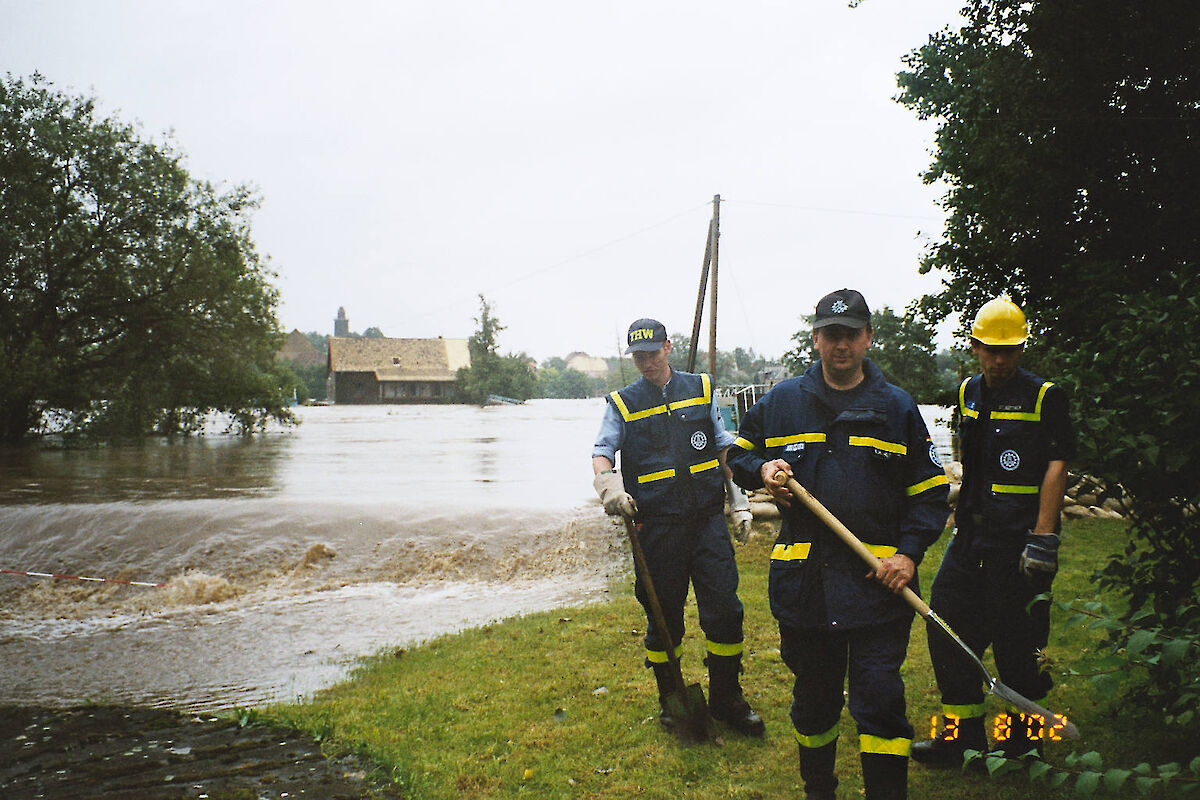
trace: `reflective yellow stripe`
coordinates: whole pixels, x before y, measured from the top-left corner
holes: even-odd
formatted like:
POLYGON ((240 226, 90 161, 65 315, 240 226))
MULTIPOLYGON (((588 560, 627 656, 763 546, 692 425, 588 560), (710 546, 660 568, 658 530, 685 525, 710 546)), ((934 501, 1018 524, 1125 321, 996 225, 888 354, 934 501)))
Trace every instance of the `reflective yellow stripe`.
POLYGON ((638 476, 637 481, 640 485, 641 484, 674 477, 676 472, 673 468, 661 471, 638 476))
MULTIPOLYGON (((645 652, 647 660, 655 664, 668 663, 668 656, 666 650, 660 651, 651 650, 647 648, 645 652)), ((682 656, 682 643, 674 649, 676 657, 682 656)))
POLYGON ((681 400, 670 403, 669 408, 672 410, 696 405, 700 405, 709 403, 711 399, 711 391, 710 380, 708 374, 702 373, 703 394, 698 397, 681 400))
POLYGON ((812 749, 821 747, 837 739, 839 732, 839 725, 835 724, 832 728, 823 733, 814 735, 805 735, 794 729, 795 736, 801 747, 812 749))
POLYGON ((826 442, 826 435, 823 433, 803 433, 786 436, 766 438, 765 443, 765 447, 777 447, 800 442, 811 443, 826 442))
POLYGON ((850 436, 847 443, 852 446, 857 446, 870 447, 889 452, 905 455, 907 452, 907 448, 904 444, 889 442, 872 437, 858 436, 850 436))
POLYGON ((991 412, 991 419, 1004 420, 1031 421, 1036 422, 1040 421, 1042 416, 1041 412, 1043 400, 1047 390, 1054 384, 1050 382, 1044 382, 1040 388, 1033 412, 991 412))
POLYGON ((707 643, 707 649, 709 653, 720 656, 737 656, 743 652, 743 643, 727 644, 719 643, 709 640, 707 643))
POLYGON ((943 474, 913 485, 906 488, 906 494, 911 497, 941 485, 947 485, 949 481, 948 477, 943 474))
POLYGON ((960 413, 965 416, 971 418, 978 418, 978 411, 967 408, 965 401, 965 389, 970 379, 968 378, 960 383, 959 392, 959 403, 960 413))
POLYGON ((734 439, 734 445, 748 452, 753 452, 756 448, 754 444, 748 440, 739 436, 734 439))
POLYGON ((657 406, 640 412, 631 412, 617 390, 609 394, 622 417, 624 421, 629 422, 645 418, 656 414, 665 413, 668 408, 664 405, 657 406))
POLYGON ((992 484, 991 489, 993 492, 1001 494, 1038 494, 1040 490, 1039 485, 1016 485, 992 484))
POLYGON ((690 472, 693 474, 717 468, 720 463, 718 459, 712 459, 714 460, 693 465, 689 467, 690 472))
POLYGON ((793 560, 802 560, 807 559, 811 548, 811 543, 807 542, 787 544, 776 544, 772 550, 771 559, 784 561, 793 560))
MULTIPOLYGON (((812 545, 809 541, 789 544, 776 544, 772 550, 771 559, 780 561, 803 560, 808 559, 812 545)), ((865 546, 878 558, 886 558, 896 554, 898 547, 886 545, 875 545, 869 544, 865 546)))
POLYGON ((979 704, 959 705, 954 705, 942 704, 942 712, 945 717, 961 720, 983 717, 986 711, 986 707, 984 703, 979 704))
POLYGON ((887 739, 867 734, 860 734, 860 752, 864 754, 868 753, 901 756, 908 757, 911 750, 912 740, 908 738, 887 739))

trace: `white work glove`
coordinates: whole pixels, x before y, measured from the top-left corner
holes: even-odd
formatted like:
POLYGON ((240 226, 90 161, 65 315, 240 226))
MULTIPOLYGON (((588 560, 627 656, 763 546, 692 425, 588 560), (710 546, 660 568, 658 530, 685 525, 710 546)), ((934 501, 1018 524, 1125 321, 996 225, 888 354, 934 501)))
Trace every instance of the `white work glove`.
POLYGON ((608 515, 619 515, 631 518, 636 514, 637 509, 634 499, 625 490, 621 476, 616 471, 605 471, 595 476, 593 484, 608 515))
POLYGON ((749 540, 751 532, 753 519, 748 498, 742 490, 730 480, 725 479, 727 495, 731 512, 730 516, 733 523, 732 532, 735 540, 740 544, 744 544, 749 540))

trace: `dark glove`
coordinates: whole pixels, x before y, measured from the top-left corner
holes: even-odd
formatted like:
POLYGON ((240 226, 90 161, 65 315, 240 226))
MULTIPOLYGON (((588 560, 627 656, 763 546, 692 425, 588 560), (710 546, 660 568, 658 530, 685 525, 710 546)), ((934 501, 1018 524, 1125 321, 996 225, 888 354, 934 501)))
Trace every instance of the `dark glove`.
POLYGON ((1036 534, 1029 532, 1026 537, 1026 543, 1020 558, 1020 569, 1029 584, 1036 590, 1040 592, 1048 591, 1051 583, 1058 569, 1058 559, 1057 554, 1061 538, 1056 534, 1036 534))

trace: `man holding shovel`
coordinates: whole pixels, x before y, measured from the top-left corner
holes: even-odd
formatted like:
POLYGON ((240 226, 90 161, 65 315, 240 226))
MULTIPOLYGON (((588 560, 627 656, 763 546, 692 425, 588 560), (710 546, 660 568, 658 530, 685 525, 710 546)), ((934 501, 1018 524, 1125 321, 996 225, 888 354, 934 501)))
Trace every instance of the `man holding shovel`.
MULTIPOLYGON (((1045 697, 1052 679, 1038 664, 1037 653, 1049 639, 1049 602, 1033 598, 1048 592, 1057 569, 1061 509, 1073 443, 1065 391, 1018 366, 1029 331, 1024 312, 1005 296, 984 303, 972 323, 971 346, 982 372, 964 381, 959 388, 959 432, 964 472, 956 514, 956 531, 932 586, 930 605, 980 658, 990 643, 1000 680, 1031 701, 1045 697)), ((966 653, 932 630, 929 634, 930 654, 942 700, 944 723, 938 737, 913 745, 913 759, 933 765, 961 765, 964 750, 987 751, 983 689, 966 653)), ((1040 750, 1047 722, 1021 713, 996 726, 998 751, 1011 758, 1040 750)))
POLYGON ((779 622, 782 658, 795 675, 791 718, 799 745, 800 772, 809 800, 833 800, 838 782, 834 770, 844 685, 849 675, 849 707, 858 729, 864 787, 867 800, 893 800, 907 797, 907 764, 914 731, 907 719, 900 667, 905 657, 913 612, 898 595, 907 585, 917 591, 916 569, 927 547, 940 536, 947 518, 948 481, 919 410, 909 394, 890 383, 865 355, 873 340, 869 308, 860 292, 842 288, 818 302, 811 335, 820 360, 799 377, 780 382, 748 411, 728 456, 736 482, 747 489, 766 487, 783 508, 781 531, 771 556, 769 590, 772 613, 779 622), (859 536, 880 563, 867 573, 863 561, 814 513, 793 500, 785 484, 793 476, 859 536))
POLYGON ((595 487, 607 512, 634 520, 656 601, 647 590, 641 567, 637 567, 636 595, 647 612, 646 665, 653 668, 660 696, 660 723, 669 730, 681 722, 667 699, 678 692, 677 661, 684 632, 684 607, 690 583, 695 591, 700 624, 706 636, 710 694, 708 708, 711 715, 744 735, 763 735, 765 725, 744 699, 739 680, 743 646, 743 607, 737 595, 738 571, 724 515, 726 452, 734 437, 726 432, 715 404, 709 375, 674 371, 667 361, 672 345, 661 322, 640 318, 628 328, 626 351, 643 377, 611 395, 592 454, 595 487), (662 630, 652 606, 658 600, 668 630, 662 630), (621 472, 614 469, 618 449, 621 453, 621 472))

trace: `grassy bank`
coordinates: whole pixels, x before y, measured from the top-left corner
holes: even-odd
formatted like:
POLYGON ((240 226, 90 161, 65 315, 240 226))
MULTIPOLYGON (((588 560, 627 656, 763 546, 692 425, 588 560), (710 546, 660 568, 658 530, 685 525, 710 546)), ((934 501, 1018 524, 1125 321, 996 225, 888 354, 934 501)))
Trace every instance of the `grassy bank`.
MULTIPOLYGON (((612 602, 524 617, 442 638, 420 647, 381 655, 366 662, 350 681, 319 694, 309 702, 263 710, 262 718, 313 732, 331 748, 361 752, 379 765, 415 799, 502 797, 571 798, 765 798, 802 796, 796 760, 796 746, 787 714, 791 698, 791 675, 779 658, 777 630, 766 602, 767 567, 774 530, 764 524, 749 545, 738 548, 742 599, 746 608, 744 689, 768 725, 765 739, 745 739, 717 725, 718 738, 709 744, 685 747, 659 728, 652 676, 642 666, 642 613, 631 593, 631 578, 614 588, 612 602)), ((1060 765, 1070 752, 1100 751, 1107 767, 1191 759, 1197 748, 1164 729, 1152 715, 1137 708, 1108 709, 1086 679, 1065 674, 1102 640, 1100 632, 1064 627, 1065 614, 1056 610, 1049 649, 1057 686, 1042 704, 1073 719, 1083 734, 1083 741, 1048 744, 1047 760, 1060 765)), ((1123 543, 1125 526, 1121 522, 1089 520, 1068 525, 1056 593, 1059 600, 1096 596, 1088 576, 1123 543)), ((1040 784, 1034 789, 1023 775, 986 779, 912 765, 909 794, 919 798, 1052 798, 1073 796, 1072 781, 1055 790, 1040 784)), ((923 622, 914 625, 905 672, 909 713, 920 740, 940 706, 926 647, 923 622)), ((861 797, 857 739, 849 713, 843 712, 838 769, 843 797, 861 797)), ((704 683, 703 642, 691 603, 684 657, 685 678, 704 683)), ((921 566, 922 585, 928 588, 949 537, 945 535, 921 566)), ((989 717, 1004 709, 989 697, 989 717)))

